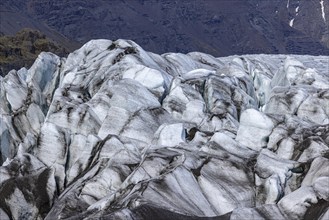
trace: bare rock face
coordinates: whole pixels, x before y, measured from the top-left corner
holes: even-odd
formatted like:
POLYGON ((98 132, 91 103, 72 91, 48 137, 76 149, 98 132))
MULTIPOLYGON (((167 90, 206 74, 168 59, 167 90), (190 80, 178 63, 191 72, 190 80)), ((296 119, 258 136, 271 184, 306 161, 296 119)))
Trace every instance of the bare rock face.
POLYGON ((2 18, 0 22, 3 34, 13 34, 23 27, 29 27, 40 30, 56 41, 68 48, 74 44, 73 40, 83 44, 92 39, 104 38, 109 39, 116 39, 120 38, 131 39, 141 45, 144 49, 160 54, 167 52, 180 52, 185 53, 193 51, 199 51, 217 56, 226 56, 236 54, 292 54, 329 55, 329 0, 282 0, 278 1, 256 0, 208 0, 204 1, 196 0, 175 1, 171 0, 114 0, 110 1, 98 0, 89 1, 85 0, 14 0, 1 0, 0 5, 2 18), (63 35, 72 40, 63 39, 63 35))
POLYGON ((60 58, 50 53, 41 53, 31 68, 10 71, 1 81, 0 103, 1 111, 0 219, 198 219, 205 217, 212 219, 324 219, 328 218, 329 186, 329 77, 328 72, 329 56, 248 55, 217 58, 198 52, 183 54, 170 53, 159 55, 145 51, 131 40, 92 40, 65 58, 60 58))

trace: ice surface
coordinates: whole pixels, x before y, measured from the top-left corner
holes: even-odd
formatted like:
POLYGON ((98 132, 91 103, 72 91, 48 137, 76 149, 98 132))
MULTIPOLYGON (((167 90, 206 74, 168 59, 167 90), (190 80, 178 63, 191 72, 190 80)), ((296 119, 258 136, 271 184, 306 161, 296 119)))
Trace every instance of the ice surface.
POLYGON ((329 182, 328 158, 329 152, 329 60, 328 56, 270 55, 247 55, 216 58, 206 54, 196 52, 185 54, 170 53, 159 55, 147 52, 130 40, 92 40, 65 58, 61 58, 49 53, 42 53, 30 69, 13 70, 5 78, 1 77, 0 106, 1 143, 0 154, 0 218, 27 219, 139 219, 142 213, 157 213, 167 219, 195 219, 215 216, 219 219, 324 219, 328 218, 329 182))

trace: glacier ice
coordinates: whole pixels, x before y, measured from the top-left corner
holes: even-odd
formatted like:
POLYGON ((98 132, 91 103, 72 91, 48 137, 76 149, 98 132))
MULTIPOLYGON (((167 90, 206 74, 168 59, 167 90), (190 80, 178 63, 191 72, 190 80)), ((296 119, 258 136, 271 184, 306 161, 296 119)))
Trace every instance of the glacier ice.
POLYGON ((65 58, 60 58, 50 53, 41 53, 30 69, 11 70, 4 78, 0 77, 1 87, 0 96, 1 124, 0 173, 0 219, 196 219, 203 217, 221 219, 327 219, 329 211, 329 56, 285 55, 247 55, 216 58, 199 52, 185 54, 171 53, 160 55, 144 51, 138 44, 128 40, 92 40, 65 58))

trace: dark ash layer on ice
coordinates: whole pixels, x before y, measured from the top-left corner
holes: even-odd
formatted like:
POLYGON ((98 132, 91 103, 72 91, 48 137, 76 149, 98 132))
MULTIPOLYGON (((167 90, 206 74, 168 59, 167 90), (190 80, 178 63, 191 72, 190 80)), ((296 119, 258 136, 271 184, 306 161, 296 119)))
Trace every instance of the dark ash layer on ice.
POLYGON ((219 58, 200 53, 178 54, 170 53, 159 55, 147 52, 131 41, 93 40, 64 59, 50 53, 41 53, 31 68, 11 71, 5 78, 1 78, 1 120, 0 219, 204 219, 283 219, 328 219, 329 183, 329 56, 250 55, 219 58))

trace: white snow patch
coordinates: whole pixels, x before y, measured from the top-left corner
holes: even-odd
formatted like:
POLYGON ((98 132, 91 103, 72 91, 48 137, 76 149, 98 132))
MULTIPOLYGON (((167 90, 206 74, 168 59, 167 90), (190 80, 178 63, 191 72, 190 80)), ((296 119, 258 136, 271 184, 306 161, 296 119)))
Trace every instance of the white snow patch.
POLYGON ((322 17, 324 21, 325 23, 326 21, 325 12, 324 5, 324 1, 322 0, 320 2, 321 5, 322 17))
POLYGON ((285 7, 289 8, 290 1, 288 0, 287 2, 287 6, 285 7))
POLYGON ((294 19, 291 19, 289 23, 290 26, 293 27, 294 19))

